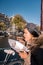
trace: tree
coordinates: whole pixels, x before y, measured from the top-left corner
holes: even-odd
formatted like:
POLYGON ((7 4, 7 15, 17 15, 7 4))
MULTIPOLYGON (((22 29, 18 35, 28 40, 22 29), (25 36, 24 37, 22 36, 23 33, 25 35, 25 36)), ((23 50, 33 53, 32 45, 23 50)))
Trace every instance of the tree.
POLYGON ((23 30, 26 24, 26 22, 21 15, 17 15, 13 17, 11 21, 12 25, 14 23, 18 29, 19 29, 23 30))
POLYGON ((0 30, 6 30, 6 26, 4 22, 0 22, 0 30))
POLYGON ((38 25, 36 25, 37 30, 40 31, 40 26, 38 25))

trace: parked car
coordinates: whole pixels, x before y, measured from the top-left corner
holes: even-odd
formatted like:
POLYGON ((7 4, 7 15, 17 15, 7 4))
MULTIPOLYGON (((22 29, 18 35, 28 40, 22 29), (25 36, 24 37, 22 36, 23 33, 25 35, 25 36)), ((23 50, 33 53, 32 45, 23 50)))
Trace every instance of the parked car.
POLYGON ((8 37, 9 36, 7 32, 5 30, 4 35, 6 37, 8 37))
POLYGON ((5 31, 0 31, 0 37, 8 37, 8 33, 5 31))

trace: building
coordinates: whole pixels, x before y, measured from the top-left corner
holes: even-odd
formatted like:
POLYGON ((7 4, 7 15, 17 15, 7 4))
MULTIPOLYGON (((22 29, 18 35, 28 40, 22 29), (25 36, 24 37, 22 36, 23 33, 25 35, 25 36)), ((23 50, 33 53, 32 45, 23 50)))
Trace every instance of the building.
POLYGON ((0 22, 4 22, 5 23, 8 28, 10 24, 10 20, 9 17, 4 14, 0 13, 0 22))

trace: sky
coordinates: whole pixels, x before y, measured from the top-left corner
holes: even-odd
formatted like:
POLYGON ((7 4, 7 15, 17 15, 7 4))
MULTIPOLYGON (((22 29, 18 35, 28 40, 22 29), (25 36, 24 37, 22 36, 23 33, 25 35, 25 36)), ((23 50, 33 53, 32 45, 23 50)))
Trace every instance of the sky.
POLYGON ((40 21, 41 11, 41 0, 0 0, 0 13, 5 13, 3 14, 10 16, 8 17, 14 16, 18 14, 22 16, 27 22, 30 22, 40 25, 40 21))

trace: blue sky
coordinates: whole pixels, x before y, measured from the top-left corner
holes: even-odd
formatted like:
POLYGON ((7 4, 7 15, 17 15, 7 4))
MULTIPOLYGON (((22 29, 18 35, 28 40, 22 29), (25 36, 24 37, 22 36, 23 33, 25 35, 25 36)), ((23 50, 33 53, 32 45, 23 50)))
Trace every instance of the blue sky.
POLYGON ((23 18, 24 16, 24 19, 28 22, 32 22, 39 25, 40 23, 40 17, 41 11, 40 13, 41 9, 41 0, 0 0, 0 13, 4 13, 6 15, 11 16, 9 17, 14 16, 17 14, 20 14, 23 18))

